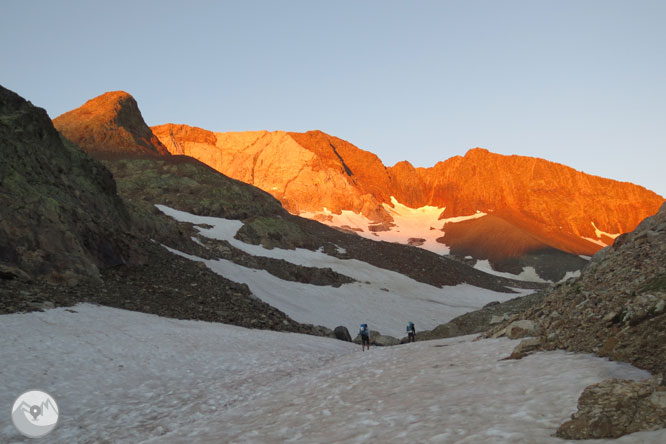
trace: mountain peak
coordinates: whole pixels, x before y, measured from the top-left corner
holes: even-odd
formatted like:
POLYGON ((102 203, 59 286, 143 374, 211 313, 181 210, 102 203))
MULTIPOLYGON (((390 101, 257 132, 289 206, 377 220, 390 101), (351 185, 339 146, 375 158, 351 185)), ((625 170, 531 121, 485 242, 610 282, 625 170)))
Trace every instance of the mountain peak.
POLYGON ((476 148, 469 149, 465 155, 464 157, 483 156, 491 155, 496 153, 492 153, 487 149, 479 147, 474 147, 476 148))
POLYGON ((152 132, 143 119, 136 100, 128 93, 124 91, 110 91, 88 101, 80 107, 65 113, 53 120, 54 125, 65 137, 78 145, 83 149, 93 154, 107 154, 121 155, 125 154, 140 155, 169 155, 167 149, 152 132))

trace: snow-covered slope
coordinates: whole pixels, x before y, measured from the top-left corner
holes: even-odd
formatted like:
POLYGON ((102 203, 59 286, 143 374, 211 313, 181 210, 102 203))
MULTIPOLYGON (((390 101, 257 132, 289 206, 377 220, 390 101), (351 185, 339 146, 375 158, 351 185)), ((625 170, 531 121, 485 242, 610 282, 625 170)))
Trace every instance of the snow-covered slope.
MULTIPOLYGON (((17 396, 28 389, 42 389, 54 396, 60 407, 60 423, 44 442, 71 444, 97 442, 132 443, 307 442, 330 443, 394 442, 399 441, 450 443, 564 443, 550 435, 576 409, 576 399, 586 385, 611 377, 639 379, 648 375, 630 366, 593 357, 562 352, 539 353, 518 361, 498 361, 509 353, 517 342, 503 339, 472 342, 470 337, 418 343, 389 348, 375 348, 362 354, 359 347, 335 340, 295 334, 256 330, 197 321, 183 321, 98 306, 78 305, 71 310, 60 308, 37 313, 0 315, 0 382, 0 405, 9 408, 17 396)), ((624 436, 613 443, 665 443, 666 429, 624 436)), ((0 442, 24 442, 7 415, 0 415, 0 442)))
MULTIPOLYGON (((253 330, 222 324, 177 320, 140 313, 84 304, 73 307, 74 313, 62 308, 39 313, 0 315, 0 354, 2 361, 0 368, 0 406, 6 406, 8 411, 17 396, 28 389, 41 389, 54 396, 60 408, 59 424, 47 441, 67 443, 116 442, 136 443, 148 437, 161 435, 193 421, 206 421, 213 412, 234 406, 238 402, 260 396, 267 386, 323 365, 333 357, 352 352, 356 348, 345 342, 305 335, 253 330)), ((0 415, 0 442, 17 442, 19 437, 7 415, 0 415)))
MULTIPOLYGON (((270 250, 258 245, 248 244, 233 238, 243 223, 236 220, 197 216, 158 204, 160 210, 177 220, 212 227, 199 229, 201 234, 211 238, 228 241, 235 247, 255 256, 263 256, 281 259, 299 265, 323 268, 329 267, 358 281, 338 287, 326 286, 317 286, 282 280, 264 271, 244 267, 224 259, 206 260, 172 250, 171 251, 193 260, 203 261, 210 269, 223 276, 234 281, 247 284, 256 296, 287 314, 298 322, 322 325, 333 328, 339 325, 345 325, 353 334, 360 323, 368 323, 371 329, 397 337, 403 336, 406 323, 413 320, 419 329, 431 329, 464 313, 475 310, 492 301, 504 301, 519 295, 491 291, 466 284, 450 287, 439 288, 413 280, 399 273, 374 266, 358 260, 344 260, 322 253, 304 249, 288 250, 275 248, 270 250)), ((522 290, 523 295, 531 290, 522 290)))

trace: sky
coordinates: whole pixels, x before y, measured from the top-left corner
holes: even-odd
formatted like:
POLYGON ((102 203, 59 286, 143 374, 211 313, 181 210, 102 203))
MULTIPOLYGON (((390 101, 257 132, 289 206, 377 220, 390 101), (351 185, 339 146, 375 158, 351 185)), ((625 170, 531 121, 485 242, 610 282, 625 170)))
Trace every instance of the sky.
POLYGON ((666 1, 575 0, 547 1, 284 1, 32 1, 2 0, 0 18, 0 84, 16 92, 55 117, 108 90, 124 90, 135 96, 147 124, 183 123, 215 131, 275 130, 300 131, 319 129, 377 154, 389 166, 404 159, 424 168, 478 146, 497 153, 542 157, 591 174, 639 184, 666 197, 666 29, 666 1))

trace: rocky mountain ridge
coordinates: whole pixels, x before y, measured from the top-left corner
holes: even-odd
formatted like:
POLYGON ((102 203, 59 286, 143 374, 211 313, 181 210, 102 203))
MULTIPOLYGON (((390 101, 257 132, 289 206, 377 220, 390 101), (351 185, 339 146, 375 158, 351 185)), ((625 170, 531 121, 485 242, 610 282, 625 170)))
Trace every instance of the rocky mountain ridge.
POLYGON ((305 133, 256 131, 236 133, 217 133, 192 126, 169 124, 147 128, 135 100, 125 92, 110 92, 91 100, 80 107, 54 119, 54 124, 67 137, 97 157, 113 155, 185 155, 195 158, 228 176, 258 187, 276 197, 288 211, 348 230, 367 238, 403 243, 450 255, 483 269, 482 260, 495 271, 516 275, 535 276, 523 278, 556 282, 580 269, 586 262, 579 255, 590 256, 622 233, 632 230, 643 219, 657 210, 664 198, 639 186, 589 175, 565 166, 537 158, 499 155, 477 148, 427 168, 415 168, 406 160, 387 168, 377 156, 346 141, 319 131, 305 133), (407 219, 396 220, 396 210, 404 212, 405 208, 422 209, 437 213, 438 218, 420 216, 418 211, 411 211, 407 219))
POLYGON ((542 277, 555 281, 585 264, 577 255, 590 255, 612 242, 615 236, 631 230, 645 217, 657 210, 664 198, 641 187, 586 174, 565 166, 537 158, 498 155, 478 148, 440 163, 431 168, 415 168, 407 162, 401 162, 392 167, 385 167, 377 156, 340 139, 318 131, 303 133, 274 132, 216 133, 184 125, 167 124, 151 128, 170 152, 194 157, 226 175, 256 186, 272 194, 292 213, 305 215, 329 224, 346 227, 368 237, 383 237, 382 231, 405 231, 404 227, 396 226, 392 212, 393 200, 413 208, 437 207, 443 220, 481 213, 482 217, 436 224, 429 222, 403 242, 419 246, 432 229, 442 231, 437 241, 449 247, 451 254, 461 259, 470 256, 478 260, 489 260, 495 270, 518 274, 528 266, 537 267, 539 263, 552 262, 555 255, 561 266, 556 270, 543 270, 542 277), (346 211, 365 218, 352 226, 331 216, 346 211))

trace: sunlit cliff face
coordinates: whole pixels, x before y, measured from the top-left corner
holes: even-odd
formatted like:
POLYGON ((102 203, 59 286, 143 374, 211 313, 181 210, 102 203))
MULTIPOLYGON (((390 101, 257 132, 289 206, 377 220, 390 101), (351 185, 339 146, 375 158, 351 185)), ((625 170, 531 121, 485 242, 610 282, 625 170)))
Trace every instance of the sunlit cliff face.
MULTIPOLYGON (((657 211, 664 198, 638 186, 586 174, 563 165, 536 158, 498 155, 479 148, 471 150, 464 156, 457 156, 429 168, 415 168, 405 161, 387 169, 378 157, 347 142, 319 131, 300 133, 275 132, 215 133, 182 125, 162 125, 152 129, 170 152, 193 156, 225 174, 257 186, 278 198, 289 211, 377 238, 403 241, 433 238, 431 227, 441 239, 443 223, 431 221, 434 212, 440 220, 483 213, 494 217, 463 224, 476 230, 502 233, 519 244, 505 247, 521 253, 546 246, 577 254, 590 255, 611 242, 615 236, 633 229, 641 220, 657 211), (411 213, 406 208, 422 210, 411 213)), ((460 228, 449 234, 451 242, 461 237, 460 228)), ((443 251, 441 247, 429 241, 422 241, 430 249, 443 251)))
POLYGON ((169 155, 168 151, 155 136, 143 120, 136 101, 131 95, 122 91, 108 92, 89 101, 80 107, 64 114, 53 120, 55 128, 68 139, 90 153, 99 154, 114 154, 169 155))

